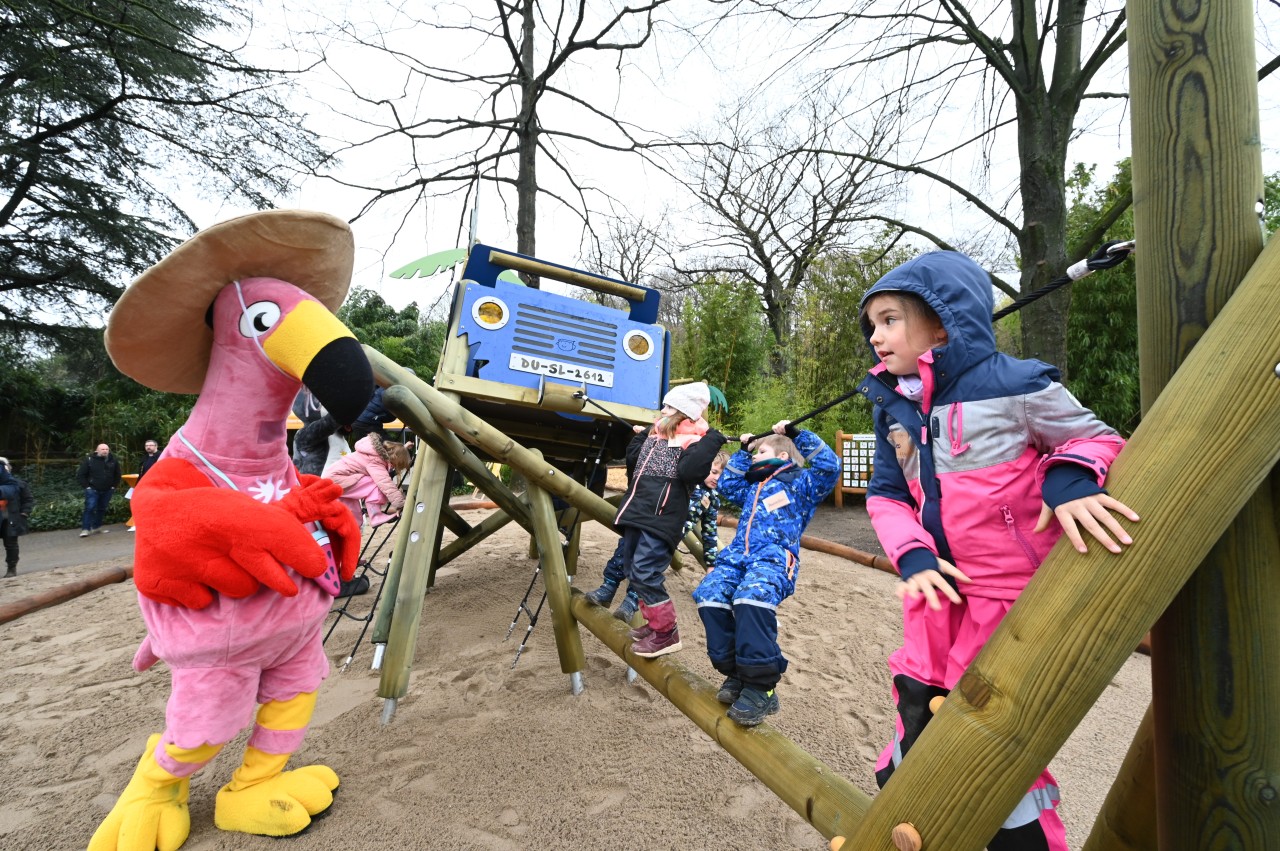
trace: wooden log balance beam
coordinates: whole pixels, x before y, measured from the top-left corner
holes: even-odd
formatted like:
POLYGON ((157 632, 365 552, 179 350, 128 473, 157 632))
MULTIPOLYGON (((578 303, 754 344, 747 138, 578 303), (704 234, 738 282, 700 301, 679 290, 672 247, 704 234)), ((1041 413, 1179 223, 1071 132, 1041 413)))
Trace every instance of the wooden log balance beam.
MULTIPOLYGON (((540 454, 527 449, 499 430, 466 410, 462 406, 376 350, 365 345, 364 350, 373 368, 376 381, 385 387, 395 384, 402 385, 424 405, 435 422, 451 431, 467 443, 480 447, 493 458, 520 472, 526 479, 577 508, 587 517, 617 531, 613 525, 618 509, 545 461, 540 454)), ((685 535, 684 543, 699 562, 705 563, 701 544, 691 535, 685 535)), ((673 557, 672 568, 680 570, 680 561, 673 557)), ((472 479, 482 490, 486 487, 483 480, 472 479)), ((496 494, 486 492, 492 499, 496 494)))
POLYGON ((827 838, 847 833, 863 818, 872 799, 824 763, 809 754, 766 722, 754 727, 742 727, 726 717, 725 706, 716 699, 716 688, 669 656, 646 658, 633 654, 630 627, 613 617, 607 608, 590 604, 579 590, 573 590, 569 607, 575 619, 609 648, 784 802, 827 838))
POLYGON ((880 794, 851 840, 858 851, 890 851, 894 826, 909 822, 918 829, 926 848, 954 851, 980 851, 1089 710, 1126 659, 1269 474, 1280 455, 1280 313, 1275 298, 1280 275, 1280 240, 1272 240, 1143 420, 1108 475, 1108 490, 1143 518, 1129 527, 1135 543, 1121 554, 1111 554, 1095 541, 1081 555, 1062 538, 880 794), (1224 421, 1247 439, 1224 442, 1219 438, 1224 421))
POLYGON ((0 624, 8 623, 30 613, 60 604, 107 585, 127 581, 133 578, 133 565, 108 568, 58 586, 17 599, 0 605, 0 624))

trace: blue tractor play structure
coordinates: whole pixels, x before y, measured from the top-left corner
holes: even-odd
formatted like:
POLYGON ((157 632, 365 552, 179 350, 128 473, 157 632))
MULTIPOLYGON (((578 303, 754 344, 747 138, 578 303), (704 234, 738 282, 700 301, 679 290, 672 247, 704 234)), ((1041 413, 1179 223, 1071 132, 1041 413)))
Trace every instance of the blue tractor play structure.
POLYGON ((560 465, 589 460, 595 463, 620 460, 632 433, 623 423, 650 423, 668 387, 669 333, 657 323, 659 291, 480 244, 471 249, 453 299, 449 330, 436 383, 437 388, 458 393, 463 407, 560 465), (610 306, 510 281, 512 271, 583 288, 620 299, 625 307, 610 306))

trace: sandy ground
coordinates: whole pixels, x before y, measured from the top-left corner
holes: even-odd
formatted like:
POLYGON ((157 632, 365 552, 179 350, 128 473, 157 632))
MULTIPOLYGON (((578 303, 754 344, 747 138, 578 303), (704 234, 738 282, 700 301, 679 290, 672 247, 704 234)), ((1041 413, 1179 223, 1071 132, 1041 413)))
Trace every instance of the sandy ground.
MULTIPOLYGON (((355 646, 360 623, 344 619, 326 645, 335 669, 323 687, 310 734, 292 765, 321 761, 337 769, 343 783, 330 813, 288 844, 288 849, 589 849, 625 846, 649 849, 699 849, 724 845, 776 849, 825 849, 820 835, 642 680, 628 685, 625 665, 584 629, 586 691, 575 697, 559 667, 547 608, 514 667, 515 652, 529 625, 525 615, 505 639, 534 571, 525 535, 512 524, 439 572, 437 584, 426 599, 410 691, 385 727, 369 642, 355 646)), ((139 675, 128 665, 144 632, 131 583, 112 585, 0 627, 0 714, 5 783, 0 798, 0 849, 81 849, 129 779, 148 734, 161 728, 169 681, 163 665, 139 675)), ((780 611, 780 640, 792 664, 778 690, 783 706, 771 725, 864 790, 873 794, 872 763, 893 729, 885 657, 899 641, 900 619, 892 577, 829 555, 804 553, 798 593, 780 611)), ((1081 847, 1150 696, 1148 659, 1134 655, 1053 763, 1063 792, 1062 812, 1072 847, 1081 847)), ((275 840, 220 832, 212 823, 213 796, 239 762, 243 735, 192 780, 190 802, 193 828, 185 849, 281 849, 275 840)), ((677 603, 685 649, 675 658, 709 681, 719 682, 705 657, 702 631, 689 595, 697 578, 689 570, 668 582, 677 603)), ((105 561, 52 568, 0 582, 0 603, 129 561, 120 556, 105 561)), ((855 501, 840 511, 825 505, 809 532, 865 549, 874 547, 861 506, 855 501)), ((593 523, 585 530, 578 587, 593 588, 616 539, 593 523)), ((373 594, 354 599, 352 612, 367 613, 373 594)), ((467 512, 473 524, 486 512, 467 512)))

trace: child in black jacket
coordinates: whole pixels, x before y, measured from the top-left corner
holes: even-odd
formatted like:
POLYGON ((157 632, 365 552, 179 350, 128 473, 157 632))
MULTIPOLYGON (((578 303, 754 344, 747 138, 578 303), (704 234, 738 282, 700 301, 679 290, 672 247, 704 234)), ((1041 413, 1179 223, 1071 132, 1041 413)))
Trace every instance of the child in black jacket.
POLYGON ((649 431, 640 426, 627 451, 629 487, 617 514, 616 525, 623 532, 624 563, 630 589, 640 597, 640 610, 648 624, 633 632, 635 654, 645 657, 656 657, 681 650, 674 605, 665 590, 665 571, 680 538, 687 518, 691 490, 708 477, 713 461, 727 439, 702 419, 711 397, 708 386, 701 382, 674 388, 664 398, 660 417, 649 431))

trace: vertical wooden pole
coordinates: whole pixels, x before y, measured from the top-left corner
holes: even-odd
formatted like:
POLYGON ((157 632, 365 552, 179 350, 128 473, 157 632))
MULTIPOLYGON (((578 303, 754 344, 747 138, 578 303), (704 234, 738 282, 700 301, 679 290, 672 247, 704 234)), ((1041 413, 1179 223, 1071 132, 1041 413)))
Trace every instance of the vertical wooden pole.
POLYGON ((425 469, 423 447, 419 446, 414 466, 411 473, 402 520, 397 524, 396 537, 382 591, 377 615, 373 626, 372 643, 383 645, 387 643, 394 611, 395 599, 403 567, 406 548, 409 541, 411 523, 409 519, 419 507, 418 495, 421 491, 421 480, 425 469))
MULTIPOLYGON (((1255 261, 1262 245, 1256 210, 1262 191, 1252 4, 1239 0, 1192 5, 1163 1, 1129 4, 1129 43, 1134 143, 1133 161, 1143 407, 1149 407, 1255 261)), ((1152 632, 1154 728, 1159 847, 1176 851, 1220 847, 1280 849, 1280 730, 1271 713, 1280 698, 1280 621, 1275 600, 1280 599, 1280 539, 1277 535, 1271 485, 1261 487, 1170 606, 1152 632)), ((1250 439, 1225 420, 1212 440, 1250 439)), ((1203 464, 1203 456, 1171 460, 1180 464, 1203 464)))
POLYGON ((543 577, 551 612, 556 645, 562 672, 572 674, 581 672, 585 665, 585 656, 576 620, 570 610, 570 588, 556 517, 549 494, 538 486, 531 484, 528 493, 531 505, 543 577))
MULTIPOLYGON (((386 616, 390 619, 378 693, 385 701, 382 723, 389 723, 398 700, 407 693, 416 644, 424 597, 435 568, 441 533, 441 519, 450 471, 448 462, 442 454, 425 446, 420 446, 415 466, 414 502, 406 504, 405 516, 400 525, 409 527, 398 540, 392 563, 401 559, 396 571, 395 592, 390 611, 386 616)), ((466 340, 457 335, 455 320, 451 325, 439 367, 439 373, 459 372, 465 369, 467 355, 466 340)), ((388 386, 406 372, 393 362, 365 347, 376 381, 382 386, 388 386)))
POLYGON ((424 447, 420 450, 418 463, 424 465, 418 500, 413 509, 401 576, 397 585, 394 607, 378 692, 380 697, 393 702, 384 717, 389 722, 395 702, 407 693, 425 595, 440 536, 442 502, 449 473, 448 461, 439 453, 424 447))

